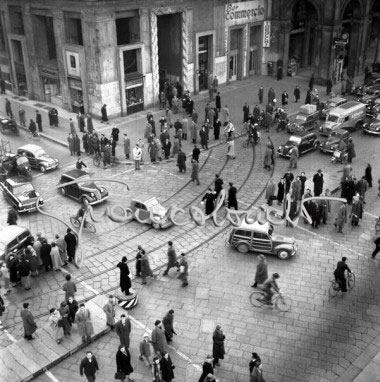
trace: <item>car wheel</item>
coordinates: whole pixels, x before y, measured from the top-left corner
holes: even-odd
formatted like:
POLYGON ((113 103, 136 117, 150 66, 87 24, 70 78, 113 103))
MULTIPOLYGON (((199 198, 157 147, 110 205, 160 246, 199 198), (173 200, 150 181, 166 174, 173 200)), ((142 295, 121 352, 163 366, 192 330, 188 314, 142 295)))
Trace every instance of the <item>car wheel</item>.
POLYGON ((161 228, 160 224, 156 223, 152 223, 152 227, 157 230, 161 228))
POLYGON ((40 166, 40 168, 39 168, 42 173, 45 173, 46 172, 46 168, 44 166, 40 166))
POLYGON ((284 250, 280 250, 278 253, 278 258, 282 260, 285 260, 289 258, 290 256, 289 252, 284 250))
POLYGON ((59 190, 61 190, 61 194, 65 196, 66 195, 66 191, 64 187, 63 187, 59 190))
POLYGON ((248 244, 244 243, 242 243, 237 246, 237 250, 241 253, 248 253, 249 249, 249 248, 248 244))

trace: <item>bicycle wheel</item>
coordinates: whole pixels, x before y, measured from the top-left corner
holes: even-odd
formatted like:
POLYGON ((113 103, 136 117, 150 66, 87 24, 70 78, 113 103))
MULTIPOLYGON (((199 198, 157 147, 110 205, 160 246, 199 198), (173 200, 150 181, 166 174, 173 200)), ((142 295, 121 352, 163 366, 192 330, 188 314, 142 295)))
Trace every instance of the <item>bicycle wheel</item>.
POLYGON ((76 228, 78 228, 80 226, 80 222, 79 221, 75 216, 71 216, 70 219, 71 224, 76 228))
POLYGON ((262 301, 258 301, 258 299, 264 299, 265 295, 263 292, 252 292, 250 296, 250 300, 251 304, 255 307, 260 307, 264 304, 262 301))
POLYGON ((87 223, 85 229, 92 233, 96 233, 96 229, 94 225, 90 223, 87 223))
POLYGON ((99 167, 101 162, 100 157, 101 156, 95 155, 93 159, 93 164, 97 167, 99 167))
POLYGON ((338 284, 335 280, 332 280, 329 289, 329 293, 330 297, 336 297, 338 294, 340 290, 340 288, 338 284))
POLYGON ((290 297, 282 295, 280 295, 277 299, 275 305, 275 306, 278 310, 282 312, 286 312, 290 310, 292 305, 292 301, 290 297))
POLYGON ((354 288, 355 284, 355 275, 354 273, 350 273, 349 275, 348 273, 347 279, 347 283, 348 289, 352 290, 354 288))

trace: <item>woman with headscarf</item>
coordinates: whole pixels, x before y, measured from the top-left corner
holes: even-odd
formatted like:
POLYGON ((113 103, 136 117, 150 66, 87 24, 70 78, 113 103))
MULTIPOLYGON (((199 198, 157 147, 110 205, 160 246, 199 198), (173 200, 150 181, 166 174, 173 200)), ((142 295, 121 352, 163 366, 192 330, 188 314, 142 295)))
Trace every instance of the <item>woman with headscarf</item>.
POLYGON ((256 288, 258 284, 263 284, 266 279, 268 278, 268 274, 266 258, 263 254, 259 254, 258 259, 259 263, 257 264, 254 283, 251 287, 256 288))
POLYGON ((131 358, 130 353, 126 347, 124 345, 120 344, 118 348, 118 350, 116 354, 116 359, 117 373, 121 373, 126 377, 128 381, 132 381, 129 377, 129 376, 133 371, 134 370, 131 364, 131 358))

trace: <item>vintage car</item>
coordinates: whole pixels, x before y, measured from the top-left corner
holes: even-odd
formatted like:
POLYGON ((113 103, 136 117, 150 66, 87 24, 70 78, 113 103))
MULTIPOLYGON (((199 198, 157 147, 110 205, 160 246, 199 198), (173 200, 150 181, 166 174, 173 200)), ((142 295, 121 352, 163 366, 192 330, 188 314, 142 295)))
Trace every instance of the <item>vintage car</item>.
POLYGON ((380 136, 380 120, 378 119, 377 119, 371 122, 363 124, 363 133, 373 135, 380 136))
POLYGON ((325 109, 331 109, 335 107, 337 107, 347 102, 347 99, 340 97, 331 97, 333 98, 329 98, 325 103, 325 109))
POLYGON ((32 169, 36 169, 42 172, 45 172, 54 169, 58 168, 59 164, 58 158, 57 160, 48 155, 40 146, 32 144, 28 144, 21 147, 17 149, 17 154, 24 156, 27 158, 32 169))
POLYGON ((27 158, 13 153, 7 152, 0 158, 0 181, 4 181, 6 178, 18 175, 21 175, 25 177, 29 180, 32 179, 31 171, 29 162, 27 158))
POLYGON ((33 243, 33 237, 28 229, 20 226, 15 225, 11 225, 3 228, 0 232, 0 261, 7 261, 10 253, 17 253, 21 249, 33 243))
POLYGON ((169 211, 165 207, 160 204, 157 198, 153 197, 143 202, 136 199, 132 199, 131 202, 130 207, 134 214, 135 220, 137 214, 138 218, 148 224, 151 224, 153 228, 158 229, 164 229, 169 227, 173 225, 173 224, 169 218, 169 211))
POLYGON ((343 140, 345 144, 347 144, 350 137, 351 137, 350 133, 346 130, 342 129, 336 129, 331 133, 325 141, 320 143, 319 148, 320 152, 332 154, 339 146, 341 140, 343 140))
POLYGON ((234 227, 230 233, 229 242, 230 246, 237 249, 240 253, 246 253, 250 251, 265 254, 272 254, 277 255, 279 259, 284 260, 289 258, 295 255, 297 251, 297 246, 294 238, 273 234, 273 226, 267 222, 261 224, 257 221, 253 223, 248 223, 244 221, 239 227, 234 227))
POLYGON ((287 127, 287 131, 290 133, 294 133, 300 131, 308 131, 313 130, 318 128, 321 122, 320 118, 321 116, 321 111, 317 109, 316 105, 304 105, 300 107, 299 113, 296 116, 295 120, 290 122, 287 127))
POLYGON ((105 201, 109 197, 107 189, 103 187, 98 187, 95 183, 91 181, 90 177, 87 173, 83 171, 78 169, 73 169, 75 170, 70 170, 62 174, 59 183, 60 185, 77 180, 81 182, 61 187, 60 190, 62 194, 82 203, 86 200, 91 205, 99 204, 105 201))
POLYGON ((301 132, 296 135, 292 135, 289 139, 284 145, 280 145, 277 151, 280 156, 285 157, 290 157, 291 151, 294 146, 297 146, 300 156, 308 151, 318 149, 319 145, 319 141, 316 134, 312 132, 301 132))
POLYGON ((11 132, 17 134, 18 136, 19 132, 19 129, 16 121, 14 120, 16 119, 5 118, 1 118, 0 120, 0 124, 1 132, 3 133, 7 132, 11 132))
POLYGON ((366 88, 365 93, 362 97, 360 97, 359 101, 366 104, 370 101, 372 100, 374 101, 378 100, 378 104, 380 101, 380 84, 378 83, 374 85, 366 88))
MULTIPOLYGON (((20 213, 25 212, 32 212, 37 211, 36 204, 39 194, 34 188, 32 184, 23 176, 18 176, 10 177, 0 184, 0 188, 2 189, 4 197, 10 205, 20 213)), ((39 201, 39 205, 43 205, 42 197, 39 201)))
POLYGON ((370 118, 377 118, 377 117, 380 113, 380 98, 376 100, 371 100, 367 102, 366 107, 366 116, 370 118))

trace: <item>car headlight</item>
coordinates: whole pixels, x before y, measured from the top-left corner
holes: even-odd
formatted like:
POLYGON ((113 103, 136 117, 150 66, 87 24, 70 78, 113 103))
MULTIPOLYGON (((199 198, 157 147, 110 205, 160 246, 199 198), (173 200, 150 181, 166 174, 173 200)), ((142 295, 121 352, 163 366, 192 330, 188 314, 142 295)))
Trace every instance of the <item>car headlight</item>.
POLYGON ((377 126, 379 127, 375 127, 377 128, 374 130, 379 131, 380 131, 380 126, 377 126))
POLYGON ((95 194, 94 193, 90 193, 91 198, 92 197, 95 197, 95 194))
POLYGON ((104 192, 104 188, 101 187, 99 190, 102 194, 104 192))
POLYGON ((335 147, 333 146, 330 147, 331 150, 335 150, 335 147))
POLYGON ((19 209, 20 208, 22 207, 22 203, 20 201, 18 204, 19 209))
POLYGON ((41 202, 44 202, 43 198, 42 197, 38 200, 41 202))

